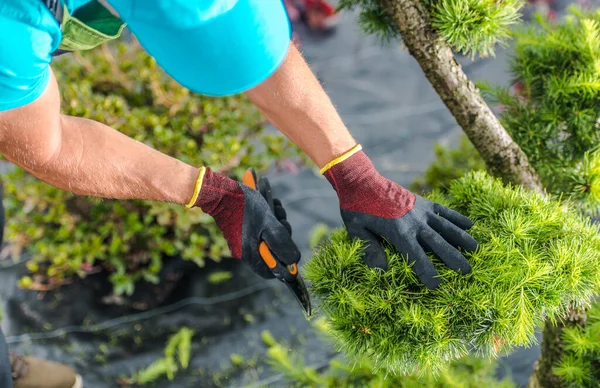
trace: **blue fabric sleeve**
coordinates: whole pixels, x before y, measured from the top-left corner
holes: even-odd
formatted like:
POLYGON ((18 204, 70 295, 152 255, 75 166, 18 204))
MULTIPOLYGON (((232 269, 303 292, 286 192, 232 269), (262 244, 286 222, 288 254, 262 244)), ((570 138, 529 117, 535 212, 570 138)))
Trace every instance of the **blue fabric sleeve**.
POLYGON ((43 94, 48 84, 50 71, 51 54, 60 42, 60 30, 58 25, 43 3, 38 0, 10 0, 0 4, 0 36, 5 37, 0 40, 0 111, 5 111, 26 105, 34 101, 43 94))
POLYGON ((213 96, 223 96, 243 92, 259 84, 271 75, 282 63, 289 49, 291 41, 291 26, 282 0, 109 0, 145 49, 170 76, 192 91, 213 96))

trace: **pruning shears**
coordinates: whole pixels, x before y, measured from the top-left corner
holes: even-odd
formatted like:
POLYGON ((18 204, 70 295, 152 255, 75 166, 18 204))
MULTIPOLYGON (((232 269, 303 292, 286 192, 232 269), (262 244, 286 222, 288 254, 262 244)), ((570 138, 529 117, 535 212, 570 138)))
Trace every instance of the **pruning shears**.
MULTIPOLYGON (((310 298, 303 279, 298 271, 298 268, 296 264, 287 265, 279 260, 271 251, 265 241, 259 242, 259 252, 262 259, 277 279, 283 282, 291 291, 307 316, 310 317, 312 313, 310 298)), ((250 168, 245 173, 241 182, 251 188, 260 192, 267 202, 273 214, 277 217, 274 200, 268 180, 264 178, 259 181, 254 169, 250 168)))

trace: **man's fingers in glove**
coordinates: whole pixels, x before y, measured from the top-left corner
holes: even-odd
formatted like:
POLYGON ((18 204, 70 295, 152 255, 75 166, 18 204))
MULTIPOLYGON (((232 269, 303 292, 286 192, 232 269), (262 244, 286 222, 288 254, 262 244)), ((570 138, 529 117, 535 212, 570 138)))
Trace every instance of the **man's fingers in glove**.
POLYGON ((259 191, 268 204, 272 209, 276 217, 280 223, 284 226, 290 235, 292 234, 292 229, 290 224, 287 220, 287 215, 285 210, 281 202, 278 198, 273 197, 271 188, 270 183, 266 177, 263 177, 259 179, 257 187, 259 191))
POLYGON ((275 277, 275 276, 271 270, 263 260, 260 256, 257 245, 256 250, 257 251, 252 253, 251 257, 243 257, 242 261, 251 268, 254 273, 265 279, 271 279, 275 277))
POLYGON ((257 186, 257 188, 260 193, 272 209, 273 209, 274 205, 274 201, 270 184, 269 180, 265 177, 261 177, 258 181, 257 186))
POLYGON ((371 268, 379 268, 385 270, 388 268, 387 256, 381 243, 377 236, 368 230, 363 228, 354 228, 348 230, 348 233, 351 238, 358 238, 366 243, 363 253, 363 261, 371 268))
POLYGON ((451 222, 447 219, 439 216, 434 216, 429 219, 428 225, 448 242, 455 247, 459 247, 469 252, 475 251, 477 249, 478 245, 477 241, 468 233, 451 222))
POLYGON ((440 278, 433 264, 415 237, 403 235, 395 231, 383 236, 396 248, 396 249, 403 257, 407 259, 418 279, 430 289, 436 289, 440 283, 440 278))
POLYGON ((447 242, 444 238, 434 231, 430 229, 420 231, 419 238, 422 246, 433 253, 446 264, 449 268, 462 274, 468 274, 471 270, 471 266, 464 256, 454 247, 447 242))
POLYGON ((434 212, 440 216, 448 220, 460 228, 464 230, 468 230, 473 226, 473 222, 467 217, 461 214, 438 203, 434 203, 434 212))
POLYGON ((290 223, 285 219, 278 220, 288 232, 291 237, 292 234, 292 228, 290 223))
POLYGON ((281 221, 282 220, 286 220, 287 218, 287 214, 280 200, 274 197, 273 201, 275 214, 277 219, 281 221))
POLYGON ((278 220, 288 231, 291 237, 292 233, 292 229, 291 225, 287 220, 287 214, 280 200, 276 198, 273 198, 274 210, 275 215, 278 220))
POLYGON ((252 265, 252 269, 254 273, 265 279, 271 279, 275 278, 275 276, 265 263, 261 263, 260 266, 258 264, 254 265, 252 265))
POLYGON ((292 235, 292 225, 286 220, 279 220, 279 223, 287 230, 290 235, 290 238, 292 235))
POLYGON ((271 252, 278 260, 287 265, 299 263, 301 255, 299 250, 293 241, 289 232, 283 225, 278 225, 263 231, 261 237, 267 244, 271 252))

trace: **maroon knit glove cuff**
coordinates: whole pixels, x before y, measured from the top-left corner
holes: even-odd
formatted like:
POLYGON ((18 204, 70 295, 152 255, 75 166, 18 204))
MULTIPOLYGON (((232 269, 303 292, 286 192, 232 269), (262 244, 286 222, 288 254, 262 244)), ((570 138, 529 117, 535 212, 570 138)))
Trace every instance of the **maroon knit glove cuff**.
POLYGON ((206 168, 203 179, 199 197, 196 201, 194 206, 200 208, 215 219, 217 225, 222 232, 228 243, 232 255, 239 260, 242 256, 242 230, 244 210, 244 194, 238 182, 231 179, 222 174, 213 172, 210 168, 206 168))
POLYGON ((385 178, 378 173, 372 162, 364 152, 360 150, 351 156, 328 169, 324 174, 327 179, 332 185, 338 195, 341 209, 348 211, 363 213, 385 218, 400 218, 413 208, 415 201, 415 195, 401 186, 385 178))

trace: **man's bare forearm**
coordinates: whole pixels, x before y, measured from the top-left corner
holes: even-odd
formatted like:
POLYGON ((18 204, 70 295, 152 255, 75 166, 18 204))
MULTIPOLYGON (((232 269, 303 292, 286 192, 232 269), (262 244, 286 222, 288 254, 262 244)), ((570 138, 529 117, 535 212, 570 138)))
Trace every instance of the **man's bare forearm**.
POLYGON ((246 93, 251 100, 261 111, 269 121, 305 152, 318 166, 322 167, 336 157, 351 149, 356 143, 344 124, 331 101, 297 49, 291 44, 287 57, 281 67, 268 79, 246 93))
POLYGON ((152 200, 184 204, 191 199, 198 174, 198 169, 166 155, 103 124, 91 120, 58 114, 60 104, 56 82, 53 75, 48 88, 38 100, 14 111, 2 112, 0 116, 0 150, 6 158, 47 183, 75 194, 118 199, 135 199, 152 200))
POLYGON ((188 202, 192 194, 198 174, 198 169, 166 155, 107 126, 91 120, 68 116, 62 116, 62 124, 61 145, 58 153, 42 166, 30 172, 48 183, 75 194, 118 199, 138 199, 162 201, 183 204, 188 202))

